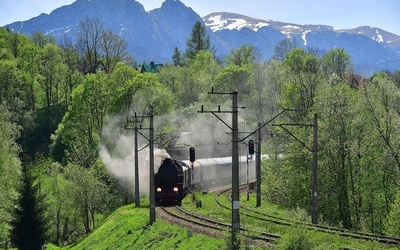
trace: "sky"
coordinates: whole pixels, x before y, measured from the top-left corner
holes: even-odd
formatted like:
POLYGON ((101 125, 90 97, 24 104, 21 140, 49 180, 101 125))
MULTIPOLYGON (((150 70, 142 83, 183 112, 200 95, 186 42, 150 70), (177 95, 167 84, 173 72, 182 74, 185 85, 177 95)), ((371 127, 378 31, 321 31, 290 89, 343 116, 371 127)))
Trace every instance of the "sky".
MULTIPOLYGON (((371 26, 380 28, 398 35, 400 35, 400 0, 181 0, 186 6, 190 7, 198 14, 202 17, 213 12, 229 12, 241 14, 256 18, 292 23, 301 25, 308 24, 321 24, 328 25, 338 28, 353 28, 361 26, 371 26)), ((0 0, 0 27, 16 21, 24 21, 37 16, 43 13, 50 14, 51 11, 59 7, 73 3, 76 0, 0 0)), ((159 8, 164 0, 136 0, 142 4, 147 11, 159 8)))

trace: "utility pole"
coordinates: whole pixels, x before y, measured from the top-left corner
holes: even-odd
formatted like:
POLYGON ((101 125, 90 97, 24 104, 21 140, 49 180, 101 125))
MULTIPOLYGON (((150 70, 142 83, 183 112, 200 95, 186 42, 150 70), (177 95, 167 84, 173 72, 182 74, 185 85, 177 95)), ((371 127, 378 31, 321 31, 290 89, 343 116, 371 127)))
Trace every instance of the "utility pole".
MULTIPOLYGON (((239 155, 238 144, 239 140, 238 135, 238 106, 237 99, 238 93, 237 91, 226 93, 214 92, 213 86, 211 90, 208 94, 217 94, 226 95, 228 94, 232 96, 232 111, 221 111, 218 105, 218 111, 204 111, 202 105, 200 113, 211 113, 219 119, 223 123, 232 130, 233 135, 232 136, 232 204, 231 202, 232 210, 232 221, 231 240, 232 246, 236 246, 238 233, 240 229, 240 220, 239 211, 240 207, 239 194, 239 155), (226 122, 216 115, 216 113, 232 113, 232 126, 229 126, 226 122)), ((236 247, 233 248, 236 249, 236 247)))
POLYGON ((260 207, 261 205, 261 127, 261 123, 259 123, 258 134, 257 133, 256 146, 257 144, 256 151, 257 149, 256 156, 256 182, 257 180, 256 187, 256 207, 260 207))
POLYGON ((136 207, 140 207, 140 203, 139 186, 139 169, 138 164, 139 166, 138 159, 138 133, 137 120, 137 116, 135 111, 135 118, 134 116, 135 121, 135 125, 134 129, 135 133, 134 145, 135 151, 135 205, 136 207))
MULTIPOLYGON (((150 185, 149 189, 150 207, 150 224, 153 224, 155 221, 155 197, 154 174, 154 133, 153 116, 154 118, 153 109, 152 105, 149 115, 145 116, 136 116, 136 112, 134 117, 135 127, 134 126, 135 134, 135 192, 135 203, 136 207, 140 207, 139 183, 139 178, 138 155, 138 134, 140 133, 143 137, 149 141, 149 167, 149 171, 150 179, 149 181, 150 185), (149 128, 150 134, 148 139, 143 134, 139 132, 139 128, 137 127, 138 119, 139 118, 143 119, 149 117, 150 123, 149 128)), ((140 129, 146 129, 141 127, 140 127, 140 129)))
POLYGON ((313 188, 313 197, 312 208, 313 206, 312 213, 312 223, 314 224, 318 224, 318 172, 317 154, 318 150, 318 119, 317 114, 314 114, 314 118, 313 127, 314 131, 313 140, 313 188))
POLYGON ((236 241, 236 236, 240 229, 240 222, 239 211, 240 207, 239 194, 239 161, 238 142, 239 138, 238 137, 238 109, 237 98, 238 92, 234 91, 236 92, 232 92, 232 129, 233 133, 232 142, 232 242, 235 243, 236 241))
POLYGON ((153 112, 153 106, 151 106, 151 110, 149 115, 150 117, 150 137, 149 141, 150 145, 150 157, 149 155, 150 163, 150 213, 150 224, 152 224, 156 221, 155 214, 155 196, 154 175, 154 136, 153 117, 154 117, 153 112))
MULTIPOLYGON (((278 126, 285 130, 285 131, 311 152, 312 152, 313 156, 312 179, 312 224, 318 224, 318 164, 317 160, 318 148, 318 119, 317 114, 314 113, 313 124, 289 124, 291 123, 283 124, 273 124, 273 126, 278 126), (313 144, 312 148, 309 147, 299 139, 292 133, 287 129, 283 126, 306 126, 313 127, 313 144)), ((295 110, 290 110, 293 111, 295 110)))
MULTIPOLYGON (((139 171, 138 154, 139 150, 138 149, 138 128, 139 118, 135 111, 134 115, 134 119, 133 121, 128 119, 126 126, 125 124, 125 129, 132 129, 128 127, 128 123, 133 122, 134 124, 134 129, 133 127, 134 133, 134 166, 135 176, 135 180, 134 187, 135 185, 134 195, 135 205, 136 207, 140 207, 140 198, 139 175, 139 171)), ((140 116, 141 119, 145 118, 142 116, 140 116)))

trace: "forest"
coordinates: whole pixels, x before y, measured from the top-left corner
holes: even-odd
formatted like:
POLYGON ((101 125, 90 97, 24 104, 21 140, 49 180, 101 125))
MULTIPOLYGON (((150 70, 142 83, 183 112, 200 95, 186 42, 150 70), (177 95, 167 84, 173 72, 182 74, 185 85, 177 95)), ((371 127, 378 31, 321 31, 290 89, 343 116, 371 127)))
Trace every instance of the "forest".
POLYGON ((214 130, 215 122, 204 122, 205 117, 198 113, 201 104, 207 109, 215 109, 217 103, 223 109, 232 108, 230 99, 207 95, 211 89, 222 92, 239 91, 239 104, 247 107, 239 113, 239 120, 252 130, 282 112, 272 123, 296 125, 286 127, 290 134, 280 126, 266 126, 263 130, 262 153, 272 156, 262 164, 262 199, 288 208, 302 210, 311 215, 312 181, 312 154, 313 130, 309 125, 316 113, 318 117, 318 223, 339 227, 400 237, 400 114, 400 68, 395 72, 380 72, 370 76, 355 74, 349 54, 339 47, 325 52, 315 48, 299 48, 293 40, 283 40, 276 45, 274 59, 262 62, 257 48, 245 44, 234 50, 225 58, 217 58, 204 26, 199 22, 194 25, 185 51, 171 51, 171 63, 166 63, 155 72, 140 73, 133 55, 127 55, 127 42, 95 19, 86 19, 79 23, 78 39, 74 43, 66 35, 60 42, 39 32, 30 37, 0 28, 0 196, 0 246, 41 246, 47 241, 61 246, 93 231, 99 223, 117 208, 133 201, 133 188, 120 182, 106 167, 99 155, 99 145, 105 145, 114 155, 117 141, 104 136, 106 127, 118 117, 120 124, 115 128, 124 132, 124 122, 135 112, 147 114, 152 106, 155 117, 164 117, 155 121, 155 133, 170 134, 184 132, 189 124, 203 121, 202 125, 214 130))

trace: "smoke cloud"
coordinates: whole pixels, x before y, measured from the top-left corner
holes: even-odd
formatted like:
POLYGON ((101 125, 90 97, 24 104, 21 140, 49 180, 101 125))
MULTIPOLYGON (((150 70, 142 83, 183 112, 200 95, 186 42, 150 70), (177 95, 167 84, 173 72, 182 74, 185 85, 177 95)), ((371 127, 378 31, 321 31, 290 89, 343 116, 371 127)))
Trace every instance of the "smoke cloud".
MULTIPOLYGON (((196 159, 210 158, 227 156, 231 156, 231 130, 219 120, 208 114, 197 115, 197 108, 193 107, 193 111, 186 114, 172 114, 160 116, 156 116, 154 121, 155 131, 164 131, 163 127, 174 127, 176 132, 175 137, 178 135, 181 144, 172 146, 183 148, 179 155, 173 150, 169 153, 164 149, 154 148, 154 172, 156 173, 164 158, 173 158, 180 160, 187 160, 189 157, 188 147, 194 147, 196 151, 196 159)), ((116 116, 108 121, 107 125, 103 128, 102 139, 102 143, 99 148, 99 155, 109 171, 130 191, 134 192, 135 170, 134 130, 125 129, 121 122, 125 119, 121 116, 116 116)), ((139 180, 140 193, 148 197, 149 191, 149 183, 150 179, 149 174, 149 152, 148 141, 140 135, 138 137, 139 180)), ((231 116, 226 114, 220 114, 223 120, 230 125, 231 116)), ((239 145, 240 155, 246 155, 246 149, 244 145, 239 145)), ((147 130, 141 130, 147 136, 147 130)), ((240 129, 246 130, 246 127, 240 127, 240 129)))
MULTIPOLYGON (((113 117, 103 130, 102 139, 103 143, 99 146, 99 154, 102 161, 110 172, 127 188, 131 191, 134 192, 135 170, 135 165, 134 132, 129 130, 121 129, 121 117, 113 117)), ((138 138, 138 148, 140 151, 138 152, 139 182, 139 191, 142 195, 149 196, 150 168, 149 158, 150 159, 148 143, 146 140, 139 135, 138 138)), ((163 159, 170 157, 166 150, 154 148, 154 171, 156 173, 163 159)))

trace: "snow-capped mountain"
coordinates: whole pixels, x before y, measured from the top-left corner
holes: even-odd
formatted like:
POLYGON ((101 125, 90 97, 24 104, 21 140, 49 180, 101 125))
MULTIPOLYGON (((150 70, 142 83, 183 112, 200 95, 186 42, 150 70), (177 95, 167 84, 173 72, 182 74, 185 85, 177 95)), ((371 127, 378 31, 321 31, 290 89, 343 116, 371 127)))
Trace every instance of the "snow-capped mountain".
POLYGON ((350 29, 339 29, 326 25, 300 25, 269 20, 256 19, 244 15, 222 12, 208 14, 203 18, 204 22, 220 40, 225 41, 226 47, 233 46, 230 42, 235 41, 235 43, 249 43, 259 48, 263 54, 272 57, 273 47, 276 43, 286 38, 295 39, 298 45, 304 47, 313 47, 323 50, 327 50, 338 47, 343 48, 350 54, 356 70, 360 73, 364 71, 370 73, 374 71, 386 70, 394 70, 400 68, 400 36, 391 33, 378 28, 366 26, 350 29))
POLYGON ((378 28, 367 26, 359 27, 352 29, 339 29, 326 25, 300 25, 288 23, 278 22, 271 20, 267 20, 257 19, 243 15, 223 12, 216 13, 211 13, 203 18, 205 24, 214 32, 225 30, 237 30, 239 31, 245 28, 258 32, 262 27, 271 27, 277 30, 288 38, 292 38, 300 35, 303 44, 307 46, 307 34, 311 32, 325 32, 348 33, 350 34, 366 36, 386 47, 394 49, 398 53, 400 53, 400 36, 391 33, 378 28))
POLYGON ((295 39, 298 45, 305 47, 315 47, 321 50, 327 50, 340 47, 345 49, 351 55, 351 59, 357 72, 361 73, 364 71, 368 73, 384 70, 389 70, 393 71, 400 68, 400 36, 390 33, 378 28, 368 27, 360 27, 352 29, 339 29, 326 25, 300 25, 269 20, 261 20, 238 14, 221 12, 210 14, 202 18, 192 9, 186 6, 178 0, 166 0, 160 8, 147 12, 139 2, 132 0, 78 0, 71 4, 59 8, 48 14, 42 14, 29 20, 5 25, 14 31, 31 35, 37 30, 47 35, 53 35, 60 41, 64 35, 75 41, 79 22, 89 18, 97 17, 109 29, 125 38, 129 46, 128 51, 138 63, 153 61, 163 63, 171 60, 175 46, 184 51, 186 47, 186 42, 196 21, 203 21, 208 29, 212 44, 216 48, 218 57, 223 58, 230 53, 231 49, 239 48, 243 44, 253 45, 260 51, 264 60, 272 59, 274 52, 274 46, 279 42, 287 38, 295 39))

